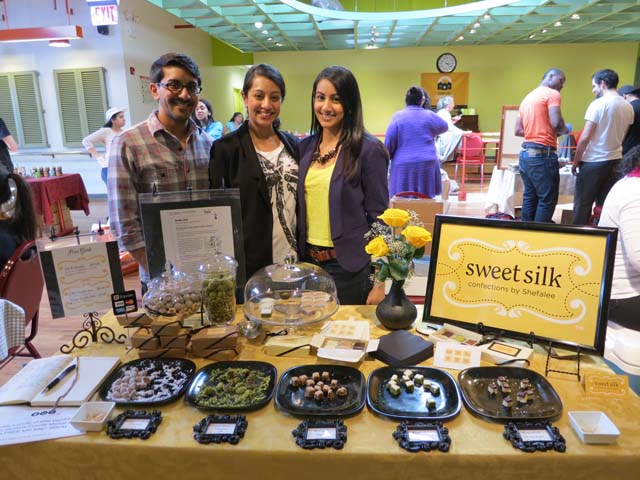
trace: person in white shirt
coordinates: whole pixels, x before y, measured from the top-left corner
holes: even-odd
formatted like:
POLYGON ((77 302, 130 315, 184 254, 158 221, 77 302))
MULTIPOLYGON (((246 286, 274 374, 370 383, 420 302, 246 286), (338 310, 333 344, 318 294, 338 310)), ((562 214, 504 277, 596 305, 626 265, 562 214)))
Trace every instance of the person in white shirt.
POLYGON ((622 142, 634 117, 633 107, 621 97, 616 90, 619 79, 616 71, 605 69, 595 73, 592 78, 592 90, 597 98, 589 106, 585 115, 586 123, 577 145, 572 167, 572 173, 577 176, 575 188, 573 214, 573 224, 588 225, 594 201, 597 206, 602 206, 609 191, 617 179, 614 173, 622 157, 622 142))
POLYGON ((455 160, 455 152, 460 143, 462 137, 465 132, 454 125, 462 118, 458 115, 452 117, 451 112, 453 111, 455 104, 453 96, 444 96, 439 99, 437 103, 437 115, 446 121, 449 126, 448 131, 436 137, 435 142, 437 155, 441 163, 449 161, 455 160))
MULTIPOLYGON (((618 231, 608 315, 609 325, 607 331, 616 334, 621 334, 625 339, 640 338, 640 171, 640 146, 635 146, 624 155, 620 172, 625 176, 611 188, 604 203, 598 227, 616 227, 618 231)), ((640 395, 640 375, 629 375, 629 386, 640 395)), ((622 372, 608 361, 607 363, 618 373, 628 374, 628 372, 622 372)), ((613 350, 616 351, 614 342, 613 350)))
POLYGON ((114 107, 107 110, 105 114, 106 122, 104 126, 95 132, 89 135, 82 140, 83 146, 90 152, 91 156, 97 160, 101 168, 101 177, 106 186, 107 178, 109 151, 114 137, 120 134, 126 122, 124 114, 125 108, 114 107), (105 148, 105 154, 100 154, 95 148, 94 143, 103 143, 105 148))

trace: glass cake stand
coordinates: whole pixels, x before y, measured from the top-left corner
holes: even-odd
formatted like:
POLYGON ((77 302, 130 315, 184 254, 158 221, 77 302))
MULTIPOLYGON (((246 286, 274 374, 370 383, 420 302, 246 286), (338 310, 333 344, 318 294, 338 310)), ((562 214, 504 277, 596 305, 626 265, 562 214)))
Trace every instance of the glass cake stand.
POLYGON ((286 257, 284 264, 276 264, 265 267, 254 274, 245 286, 245 297, 244 312, 250 322, 262 324, 293 327, 303 327, 326 319, 335 314, 339 307, 335 283, 330 275, 320 267, 309 263, 295 263, 292 257, 286 257))

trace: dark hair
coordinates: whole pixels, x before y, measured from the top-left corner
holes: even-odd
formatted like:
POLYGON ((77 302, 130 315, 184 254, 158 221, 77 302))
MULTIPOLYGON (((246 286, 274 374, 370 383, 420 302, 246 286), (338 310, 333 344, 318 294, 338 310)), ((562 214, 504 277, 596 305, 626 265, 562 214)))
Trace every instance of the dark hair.
POLYGON ((323 79, 330 81, 335 88, 344 110, 344 116, 339 140, 343 153, 343 163, 341 172, 348 180, 352 180, 356 175, 359 168, 359 157, 362 149, 363 139, 366 134, 364 129, 361 97, 357 82, 352 72, 343 66, 329 66, 322 70, 316 78, 313 87, 311 100, 312 112, 311 133, 321 135, 322 127, 315 116, 314 109, 315 96, 318 83, 323 79))
POLYGON ((197 103, 202 102, 208 108, 209 113, 205 122, 200 122, 200 120, 196 117, 195 110, 192 114, 192 118, 195 122, 198 125, 202 128, 206 128, 215 121, 213 115, 213 109, 211 103, 207 100, 203 98, 199 98, 197 103))
POLYGON ((163 69, 165 67, 179 67, 189 72, 192 76, 196 78, 198 85, 201 85, 201 74, 198 66, 192 58, 184 54, 178 53, 167 53, 158 58, 152 65, 150 71, 150 81, 153 83, 157 83, 161 81, 164 76, 163 69))
POLYGON ((610 69, 603 69, 598 71, 593 75, 592 79, 598 86, 603 80, 608 89, 612 89, 617 88, 619 80, 618 74, 614 71, 610 69))
POLYGON ((406 105, 417 106, 422 106, 422 102, 424 97, 424 91, 421 87, 413 86, 408 89, 408 90, 405 96, 405 101, 406 105))
POLYGON ((232 116, 229 121, 232 122, 234 122, 235 121, 235 117, 238 115, 242 115, 242 112, 234 112, 232 116))
POLYGON ((425 102, 424 100, 423 108, 426 110, 431 110, 431 101, 430 97, 428 93, 425 89, 421 88, 421 90, 424 96, 425 102))
POLYGON ((618 171, 619 176, 622 177, 626 175, 631 172, 631 171, 640 167, 640 145, 636 145, 628 151, 624 155, 618 171))
POLYGON ((28 184, 18 175, 11 173, 7 175, 0 171, 0 202, 6 202, 10 197, 10 190, 8 182, 10 178, 15 181, 17 189, 17 194, 15 212, 12 218, 5 220, 9 225, 14 234, 22 241, 33 240, 36 238, 36 217, 31 190, 28 184))
POLYGON ((112 128, 113 124, 113 119, 123 111, 118 111, 120 112, 117 112, 113 115, 110 118, 104 125, 104 127, 111 128, 112 128))
POLYGON ((242 91, 242 93, 246 96, 251 88, 254 80, 256 76, 263 76, 274 82, 280 90, 282 98, 284 101, 286 91, 284 79, 278 69, 268 64, 258 64, 250 67, 245 76, 242 91))
POLYGON ((548 79, 546 78, 552 75, 564 75, 564 73, 563 71, 559 69, 554 67, 555 68, 551 68, 544 73, 542 79, 543 80, 548 79))

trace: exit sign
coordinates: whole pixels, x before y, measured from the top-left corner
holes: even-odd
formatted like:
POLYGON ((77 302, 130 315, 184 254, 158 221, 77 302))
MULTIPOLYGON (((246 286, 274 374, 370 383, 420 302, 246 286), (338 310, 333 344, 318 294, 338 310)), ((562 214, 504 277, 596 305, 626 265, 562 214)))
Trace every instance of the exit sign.
POLYGON ((92 25, 96 26, 109 25, 118 25, 118 5, 98 5, 100 6, 91 5, 90 8, 92 25))

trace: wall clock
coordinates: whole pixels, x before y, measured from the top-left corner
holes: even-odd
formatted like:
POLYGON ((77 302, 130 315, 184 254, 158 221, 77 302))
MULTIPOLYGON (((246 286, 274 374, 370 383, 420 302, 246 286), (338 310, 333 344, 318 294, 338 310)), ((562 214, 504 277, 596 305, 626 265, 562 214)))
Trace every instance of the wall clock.
POLYGON ((436 62, 436 66, 439 72, 444 73, 450 73, 454 71, 457 65, 457 59, 453 54, 449 53, 443 53, 437 58, 436 62))

